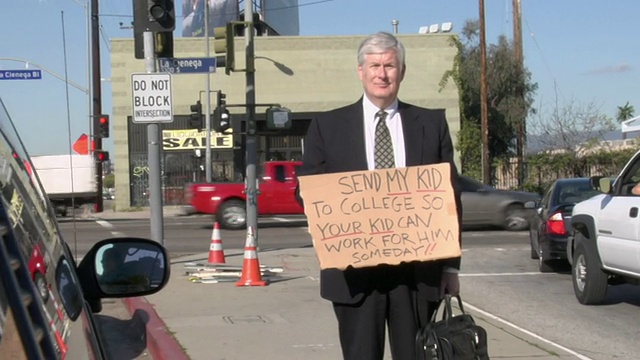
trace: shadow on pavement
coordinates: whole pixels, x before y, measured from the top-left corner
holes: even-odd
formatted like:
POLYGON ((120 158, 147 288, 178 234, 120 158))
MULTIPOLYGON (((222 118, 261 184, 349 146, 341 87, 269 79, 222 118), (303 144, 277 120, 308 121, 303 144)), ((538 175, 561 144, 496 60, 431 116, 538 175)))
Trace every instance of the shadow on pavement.
POLYGON ((130 360, 128 359, 149 360, 153 358, 147 353, 147 339, 146 324, 149 320, 149 316, 144 310, 136 310, 130 318, 120 318, 112 316, 95 314, 96 321, 103 337, 103 342, 105 346, 105 350, 109 359, 130 360))

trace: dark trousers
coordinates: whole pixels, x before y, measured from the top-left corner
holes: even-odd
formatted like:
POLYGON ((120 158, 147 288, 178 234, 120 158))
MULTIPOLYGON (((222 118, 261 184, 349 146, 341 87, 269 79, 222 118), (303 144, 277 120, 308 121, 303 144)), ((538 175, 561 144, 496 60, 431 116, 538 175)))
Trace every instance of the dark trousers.
POLYGON ((384 355, 385 331, 388 326, 390 348, 393 360, 416 360, 416 354, 415 338, 418 329, 426 323, 437 307, 437 303, 429 302, 418 294, 416 290, 406 285, 400 285, 383 293, 376 291, 364 297, 362 301, 356 304, 349 304, 333 303, 334 310, 339 324, 339 336, 344 360, 382 360, 384 355))

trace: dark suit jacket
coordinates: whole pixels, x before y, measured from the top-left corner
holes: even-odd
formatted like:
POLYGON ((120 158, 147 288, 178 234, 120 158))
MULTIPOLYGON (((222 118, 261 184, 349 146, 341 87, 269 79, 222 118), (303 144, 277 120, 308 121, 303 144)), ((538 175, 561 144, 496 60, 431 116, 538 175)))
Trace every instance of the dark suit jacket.
MULTIPOLYGON (((298 172, 298 176, 327 173, 368 170, 365 147, 362 98, 356 103, 321 114, 311 122, 304 145, 303 165, 298 172)), ((395 266, 382 265, 365 268, 348 268, 343 271, 335 269, 325 269, 321 271, 321 296, 333 302, 353 304, 361 300, 363 296, 374 290, 385 291, 398 285, 398 281, 405 281, 410 278, 420 292, 424 292, 427 300, 434 301, 439 300, 439 288, 442 266, 460 269, 460 257, 457 258, 426 262, 403 263, 395 266)), ((406 166, 426 165, 447 162, 451 163, 451 177, 454 187, 459 219, 461 214, 460 196, 457 187, 457 172, 453 159, 453 146, 445 117, 444 110, 430 110, 399 102, 398 107, 401 117, 404 136, 406 157, 406 166)))

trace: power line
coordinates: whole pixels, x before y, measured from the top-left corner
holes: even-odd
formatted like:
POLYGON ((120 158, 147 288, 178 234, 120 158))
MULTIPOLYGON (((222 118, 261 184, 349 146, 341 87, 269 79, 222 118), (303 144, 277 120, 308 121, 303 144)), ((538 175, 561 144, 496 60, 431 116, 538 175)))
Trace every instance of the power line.
POLYGON ((523 19, 528 31, 530 36, 533 41, 544 64, 553 82, 554 86, 554 90, 562 99, 564 102, 564 97, 560 91, 557 87, 557 80, 551 69, 548 62, 545 57, 537 40, 534 33, 529 25, 527 20, 523 19))

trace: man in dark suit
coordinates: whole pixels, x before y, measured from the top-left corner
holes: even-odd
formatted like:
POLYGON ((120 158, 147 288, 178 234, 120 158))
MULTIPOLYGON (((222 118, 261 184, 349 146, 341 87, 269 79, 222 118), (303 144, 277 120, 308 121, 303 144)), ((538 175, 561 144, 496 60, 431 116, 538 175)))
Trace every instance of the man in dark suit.
MULTIPOLYGON (((396 98, 405 73, 404 47, 392 34, 381 32, 365 38, 358 49, 358 72, 364 88, 364 96, 353 104, 321 114, 311 122, 304 145, 303 164, 298 175, 305 175, 433 164, 447 162, 451 164, 451 180, 453 184, 459 220, 461 212, 460 195, 456 188, 457 171, 453 161, 453 146, 443 110, 430 110, 401 102, 396 98)), ((444 260, 404 263, 392 266, 386 265, 365 268, 323 269, 320 277, 321 296, 331 301, 339 324, 339 335, 344 359, 353 360, 378 360, 384 357, 385 330, 388 325, 391 351, 394 360, 412 360, 416 358, 415 336, 418 329, 426 323, 446 292, 454 295, 459 292, 458 272, 460 257, 444 260)))

